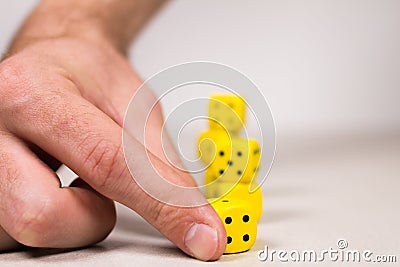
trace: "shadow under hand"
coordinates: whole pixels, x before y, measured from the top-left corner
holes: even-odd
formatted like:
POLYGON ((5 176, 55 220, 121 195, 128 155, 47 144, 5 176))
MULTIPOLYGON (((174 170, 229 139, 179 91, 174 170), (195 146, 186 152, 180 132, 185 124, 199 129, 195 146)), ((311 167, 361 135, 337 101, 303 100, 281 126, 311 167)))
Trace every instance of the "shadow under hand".
POLYGON ((116 231, 128 232, 140 235, 149 236, 153 237, 164 238, 162 234, 159 233, 159 232, 143 219, 138 216, 136 216, 133 214, 120 213, 117 218, 116 231))

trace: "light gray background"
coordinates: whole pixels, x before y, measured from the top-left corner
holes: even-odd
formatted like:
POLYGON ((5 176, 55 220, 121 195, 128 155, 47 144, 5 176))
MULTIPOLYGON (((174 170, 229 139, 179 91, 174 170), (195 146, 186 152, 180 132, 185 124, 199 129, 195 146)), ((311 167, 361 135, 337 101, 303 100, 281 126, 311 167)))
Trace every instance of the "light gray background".
MULTIPOLYGON (((264 213, 259 226, 259 237, 253 249, 247 253, 222 257, 215 265, 239 266, 268 265, 257 261, 256 251, 267 245, 272 249, 312 249, 321 250, 335 247, 337 238, 346 238, 350 249, 369 249, 376 254, 395 254, 400 262, 400 218, 398 214, 400 195, 400 52, 400 1, 355 1, 231 1, 180 1, 170 2, 141 33, 131 49, 131 62, 144 79, 170 65, 196 60, 216 61, 232 66, 249 76, 260 88, 268 99, 276 121, 277 131, 277 157, 270 176, 264 186, 264 213)), ((119 205, 118 226, 108 239, 94 247, 70 252, 39 250, 0 254, 0 266, 53 265, 65 266, 76 265, 116 266, 149 265, 185 266, 203 264, 183 255, 137 216, 119 205)), ((7 43, 23 18, 36 1, 0 1, 0 47, 3 52, 7 43)))

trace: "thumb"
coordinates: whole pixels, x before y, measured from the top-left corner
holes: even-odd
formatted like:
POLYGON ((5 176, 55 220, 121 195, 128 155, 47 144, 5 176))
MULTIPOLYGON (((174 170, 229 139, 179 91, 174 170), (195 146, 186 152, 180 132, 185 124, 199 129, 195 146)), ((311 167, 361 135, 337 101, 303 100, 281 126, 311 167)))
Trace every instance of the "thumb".
MULTIPOLYGON (((42 92, 41 98, 31 98, 36 102, 26 107, 34 105, 36 109, 22 108, 5 122, 9 130, 18 136, 37 145, 45 151, 67 165, 98 192, 129 207, 134 210, 186 253, 201 260, 216 260, 222 255, 226 245, 226 234, 222 223, 213 208, 208 204, 204 206, 185 208, 169 205, 147 194, 137 182, 138 179, 151 181, 154 177, 154 171, 143 167, 148 154, 156 172, 166 180, 179 185, 192 186, 191 176, 178 173, 168 165, 158 158, 143 148, 142 144, 132 139, 130 146, 130 160, 134 162, 134 180, 125 161, 122 146, 122 128, 108 116, 81 97, 65 91, 55 95, 48 91, 42 92), (58 107, 69 107, 64 109, 58 107)), ((201 200, 206 203, 200 192, 192 189, 190 194, 182 197, 189 199, 201 200)), ((168 191, 167 187, 158 186, 158 192, 168 197, 180 197, 168 191)))
POLYGON ((137 153, 144 149, 139 142, 132 138, 127 146, 127 139, 124 139, 124 147, 130 147, 130 153, 125 152, 126 159, 131 173, 135 178, 135 187, 139 186, 140 189, 136 196, 132 196, 133 199, 122 203, 128 206, 139 198, 147 200, 142 202, 134 208, 138 213, 154 226, 163 234, 189 255, 205 261, 218 259, 225 249, 226 243, 226 235, 224 227, 218 216, 212 207, 208 204, 204 205, 200 205, 200 203, 207 203, 200 191, 192 187, 193 179, 191 176, 182 172, 177 172, 167 164, 149 151, 137 153), (137 155, 147 154, 150 159, 145 159, 137 155), (187 205, 187 207, 180 207, 177 205, 187 205), (179 185, 183 187, 175 187, 179 185))

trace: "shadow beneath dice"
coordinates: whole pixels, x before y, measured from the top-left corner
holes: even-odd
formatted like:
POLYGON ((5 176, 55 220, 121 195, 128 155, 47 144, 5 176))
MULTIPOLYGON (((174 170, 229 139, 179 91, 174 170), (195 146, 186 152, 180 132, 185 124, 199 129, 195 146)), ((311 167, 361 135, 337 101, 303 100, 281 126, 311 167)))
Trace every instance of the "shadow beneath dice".
POLYGON ((263 213, 260 219, 259 224, 268 224, 275 223, 287 220, 291 220, 299 218, 307 217, 309 215, 305 212, 304 212, 296 210, 266 210, 268 211, 263 211, 263 213))

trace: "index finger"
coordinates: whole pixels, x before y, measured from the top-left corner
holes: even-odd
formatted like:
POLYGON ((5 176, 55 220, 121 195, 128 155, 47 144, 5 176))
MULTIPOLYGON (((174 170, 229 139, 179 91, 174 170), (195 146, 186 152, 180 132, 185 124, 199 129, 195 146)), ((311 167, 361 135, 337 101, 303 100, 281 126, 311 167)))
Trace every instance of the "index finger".
MULTIPOLYGON (((217 214, 210 205, 192 208, 181 208, 168 205, 157 200, 145 193, 132 177, 126 165, 122 149, 122 131, 121 127, 101 111, 77 94, 70 93, 73 85, 61 79, 51 83, 38 79, 35 84, 29 83, 21 84, 10 90, 12 94, 8 102, 15 102, 19 105, 6 107, 2 113, 5 125, 9 131, 22 138, 34 143, 53 156, 67 165, 96 190, 106 196, 124 204, 137 212, 169 239, 185 252, 202 260, 215 260, 222 254, 225 248, 226 236, 224 228, 217 214), (69 88, 70 90, 51 91, 42 89, 43 86, 50 88, 55 86, 69 88), (21 106, 21 93, 25 99, 21 106)), ((191 186, 191 182, 175 172, 172 168, 153 155, 149 153, 152 162, 162 176, 176 184, 191 186)), ((141 144, 133 139, 131 148, 139 165, 145 155, 139 153, 144 150, 141 144)), ((141 169, 136 174, 145 176, 148 174, 147 170, 141 169)), ((190 197, 196 198, 204 198, 199 191, 190 197)))

